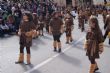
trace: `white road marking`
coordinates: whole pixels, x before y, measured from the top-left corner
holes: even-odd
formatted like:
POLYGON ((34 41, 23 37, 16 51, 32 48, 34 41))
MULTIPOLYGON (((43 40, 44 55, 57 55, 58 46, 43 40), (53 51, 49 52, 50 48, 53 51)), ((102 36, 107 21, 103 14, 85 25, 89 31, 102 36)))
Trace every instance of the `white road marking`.
MULTIPOLYGON (((26 72, 23 73, 29 73, 43 66, 51 61, 55 58, 59 56, 61 54, 59 53, 51 57, 39 64, 34 67, 26 72)), ((79 39, 79 40, 74 43, 74 45, 75 45, 81 41, 86 37, 84 35, 83 37, 79 39)), ((63 53, 67 51, 68 50, 72 47, 72 46, 73 45, 69 46, 65 49, 61 52, 63 53)))

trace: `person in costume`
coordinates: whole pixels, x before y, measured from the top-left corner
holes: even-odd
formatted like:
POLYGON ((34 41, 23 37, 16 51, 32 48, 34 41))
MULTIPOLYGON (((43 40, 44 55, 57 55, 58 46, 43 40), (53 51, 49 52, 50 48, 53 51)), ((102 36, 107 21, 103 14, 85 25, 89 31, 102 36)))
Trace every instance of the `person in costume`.
POLYGON ((104 48, 103 45, 103 37, 101 29, 100 30, 98 20, 95 16, 91 16, 89 22, 90 29, 89 27, 88 31, 86 35, 86 39, 84 47, 86 51, 86 55, 87 55, 89 60, 91 64, 89 73, 93 73, 98 70, 99 70, 99 68, 97 64, 96 59, 99 59, 101 57, 98 55, 102 53, 104 48))
POLYGON ((20 25, 18 34, 20 38, 20 43, 19 41, 20 45, 20 52, 19 57, 17 62, 14 62, 17 64, 24 63, 24 49, 26 46, 27 56, 27 65, 31 64, 30 57, 31 59, 30 53, 31 55, 30 48, 32 45, 32 40, 33 36, 36 32, 36 28, 34 23, 33 22, 32 17, 30 13, 25 13, 23 16, 23 20, 20 25))

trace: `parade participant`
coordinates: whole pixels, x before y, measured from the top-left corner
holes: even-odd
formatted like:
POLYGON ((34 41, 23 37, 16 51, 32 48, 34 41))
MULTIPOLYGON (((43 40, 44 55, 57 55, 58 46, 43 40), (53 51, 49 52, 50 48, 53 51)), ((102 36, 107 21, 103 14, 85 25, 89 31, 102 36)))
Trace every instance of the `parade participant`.
POLYGON ((38 22, 38 18, 36 13, 34 13, 32 14, 33 18, 33 21, 36 26, 36 34, 32 37, 37 38, 39 36, 38 27, 39 27, 38 22))
POLYGON ((91 15, 97 16, 96 10, 94 9, 92 10, 91 11, 91 15))
POLYGON ((58 12, 54 12, 53 14, 53 18, 50 20, 49 29, 49 33, 53 35, 54 42, 53 43, 55 53, 57 50, 58 47, 58 51, 60 54, 61 50, 61 41, 60 40, 61 34, 63 31, 63 22, 59 17, 58 12))
POLYGON ((99 53, 100 55, 103 51, 103 36, 100 28, 99 27, 98 21, 96 17, 95 16, 91 16, 90 21, 89 19, 90 22, 89 23, 90 27, 87 33, 86 37, 86 41, 84 47, 86 51, 86 56, 87 54, 89 61, 90 59, 91 64, 90 71, 89 73, 93 73, 98 70, 99 70, 97 63, 95 60, 99 58, 99 53))
POLYGON ((39 35, 44 36, 43 32, 44 24, 44 18, 41 14, 38 21, 39 27, 39 35))
POLYGON ((110 44, 110 14, 106 16, 106 19, 104 28, 106 31, 104 37, 104 42, 108 34, 109 42, 109 46, 110 44))
POLYGON ((45 22, 46 30, 49 34, 49 24, 51 17, 52 16, 48 14, 50 13, 47 13, 45 18, 45 22))
POLYGON ((17 62, 14 62, 17 64, 25 62, 24 61, 24 47, 26 47, 27 53, 27 65, 31 64, 30 59, 30 48, 32 45, 32 37, 35 32, 36 34, 36 30, 35 25, 32 21, 32 17, 30 13, 25 13, 23 16, 23 20, 19 28, 19 30, 18 34, 20 37, 20 53, 19 58, 17 62))
POLYGON ((104 23, 105 24, 107 13, 108 15, 107 10, 108 9, 104 9, 102 15, 103 15, 103 19, 104 23))
POLYGON ((84 18, 85 16, 84 20, 85 18, 85 23, 87 23, 91 15, 91 10, 88 8, 87 7, 84 13, 84 18))
POLYGON ((87 20, 88 18, 87 22, 88 21, 92 13, 93 12, 89 9, 91 8, 87 8, 87 20))
POLYGON ((61 19, 63 18, 62 13, 61 15, 61 11, 59 11, 58 14, 61 19))
POLYGON ((78 17, 79 25, 79 30, 80 28, 83 33, 84 29, 84 17, 83 10, 80 10, 79 13, 78 17))
POLYGON ((85 19, 84 17, 84 23, 86 24, 88 21, 88 11, 86 10, 84 10, 84 15, 85 19))
POLYGON ((73 19, 70 14, 66 14, 65 19, 65 24, 66 32, 65 30, 66 34, 66 44, 70 44, 68 43, 73 41, 72 35, 72 31, 74 23, 73 24, 73 19))
POLYGON ((81 6, 78 6, 77 8, 77 12, 79 15, 79 11, 82 9, 81 6))
POLYGON ((75 20, 76 15, 77 15, 75 10, 74 8, 71 12, 72 15, 75 20))

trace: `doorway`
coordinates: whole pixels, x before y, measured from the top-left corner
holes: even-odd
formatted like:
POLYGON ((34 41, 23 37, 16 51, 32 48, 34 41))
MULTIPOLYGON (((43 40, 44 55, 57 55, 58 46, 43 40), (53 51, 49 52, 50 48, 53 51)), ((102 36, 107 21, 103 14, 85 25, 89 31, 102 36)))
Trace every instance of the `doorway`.
POLYGON ((72 0, 66 0, 66 5, 69 6, 67 5, 72 5, 72 0))

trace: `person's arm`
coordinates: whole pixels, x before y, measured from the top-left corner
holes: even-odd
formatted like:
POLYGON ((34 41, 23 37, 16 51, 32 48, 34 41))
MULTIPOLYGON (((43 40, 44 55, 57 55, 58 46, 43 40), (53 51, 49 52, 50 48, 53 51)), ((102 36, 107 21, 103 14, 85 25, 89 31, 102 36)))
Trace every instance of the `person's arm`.
POLYGON ((37 32, 36 30, 36 26, 33 22, 32 24, 32 30, 30 31, 32 34, 33 39, 34 38, 37 32))
POLYGON ((88 41, 87 36, 88 38, 88 32, 86 35, 86 38, 84 42, 84 50, 87 50, 88 46, 88 42, 86 41, 88 41))
POLYGON ((65 32, 64 31, 64 27, 65 26, 61 25, 61 33, 65 32))
POLYGON ((88 48, 88 40, 90 36, 91 29, 89 28, 87 32, 86 37, 84 44, 84 49, 87 50, 88 48))
POLYGON ((52 34, 52 30, 50 25, 49 28, 49 34, 52 34))
POLYGON ((60 25, 61 23, 61 33, 65 32, 64 31, 64 27, 62 19, 60 25))
POLYGON ((99 46, 99 54, 100 54, 104 51, 104 47, 103 43, 100 43, 99 46))
POLYGON ((107 20, 108 19, 106 19, 104 27, 105 30, 107 26, 108 25, 107 20))
POLYGON ((49 23, 49 34, 52 34, 52 18, 49 23))
POLYGON ((18 30, 18 34, 20 37, 21 33, 21 29, 18 30))
POLYGON ((100 32, 98 36, 99 36, 98 40, 99 39, 98 43, 99 41, 99 52, 100 54, 104 51, 104 47, 103 43, 104 39, 101 29, 100 32))
POLYGON ((88 45, 87 40, 87 38, 84 42, 84 50, 87 50, 88 45))

